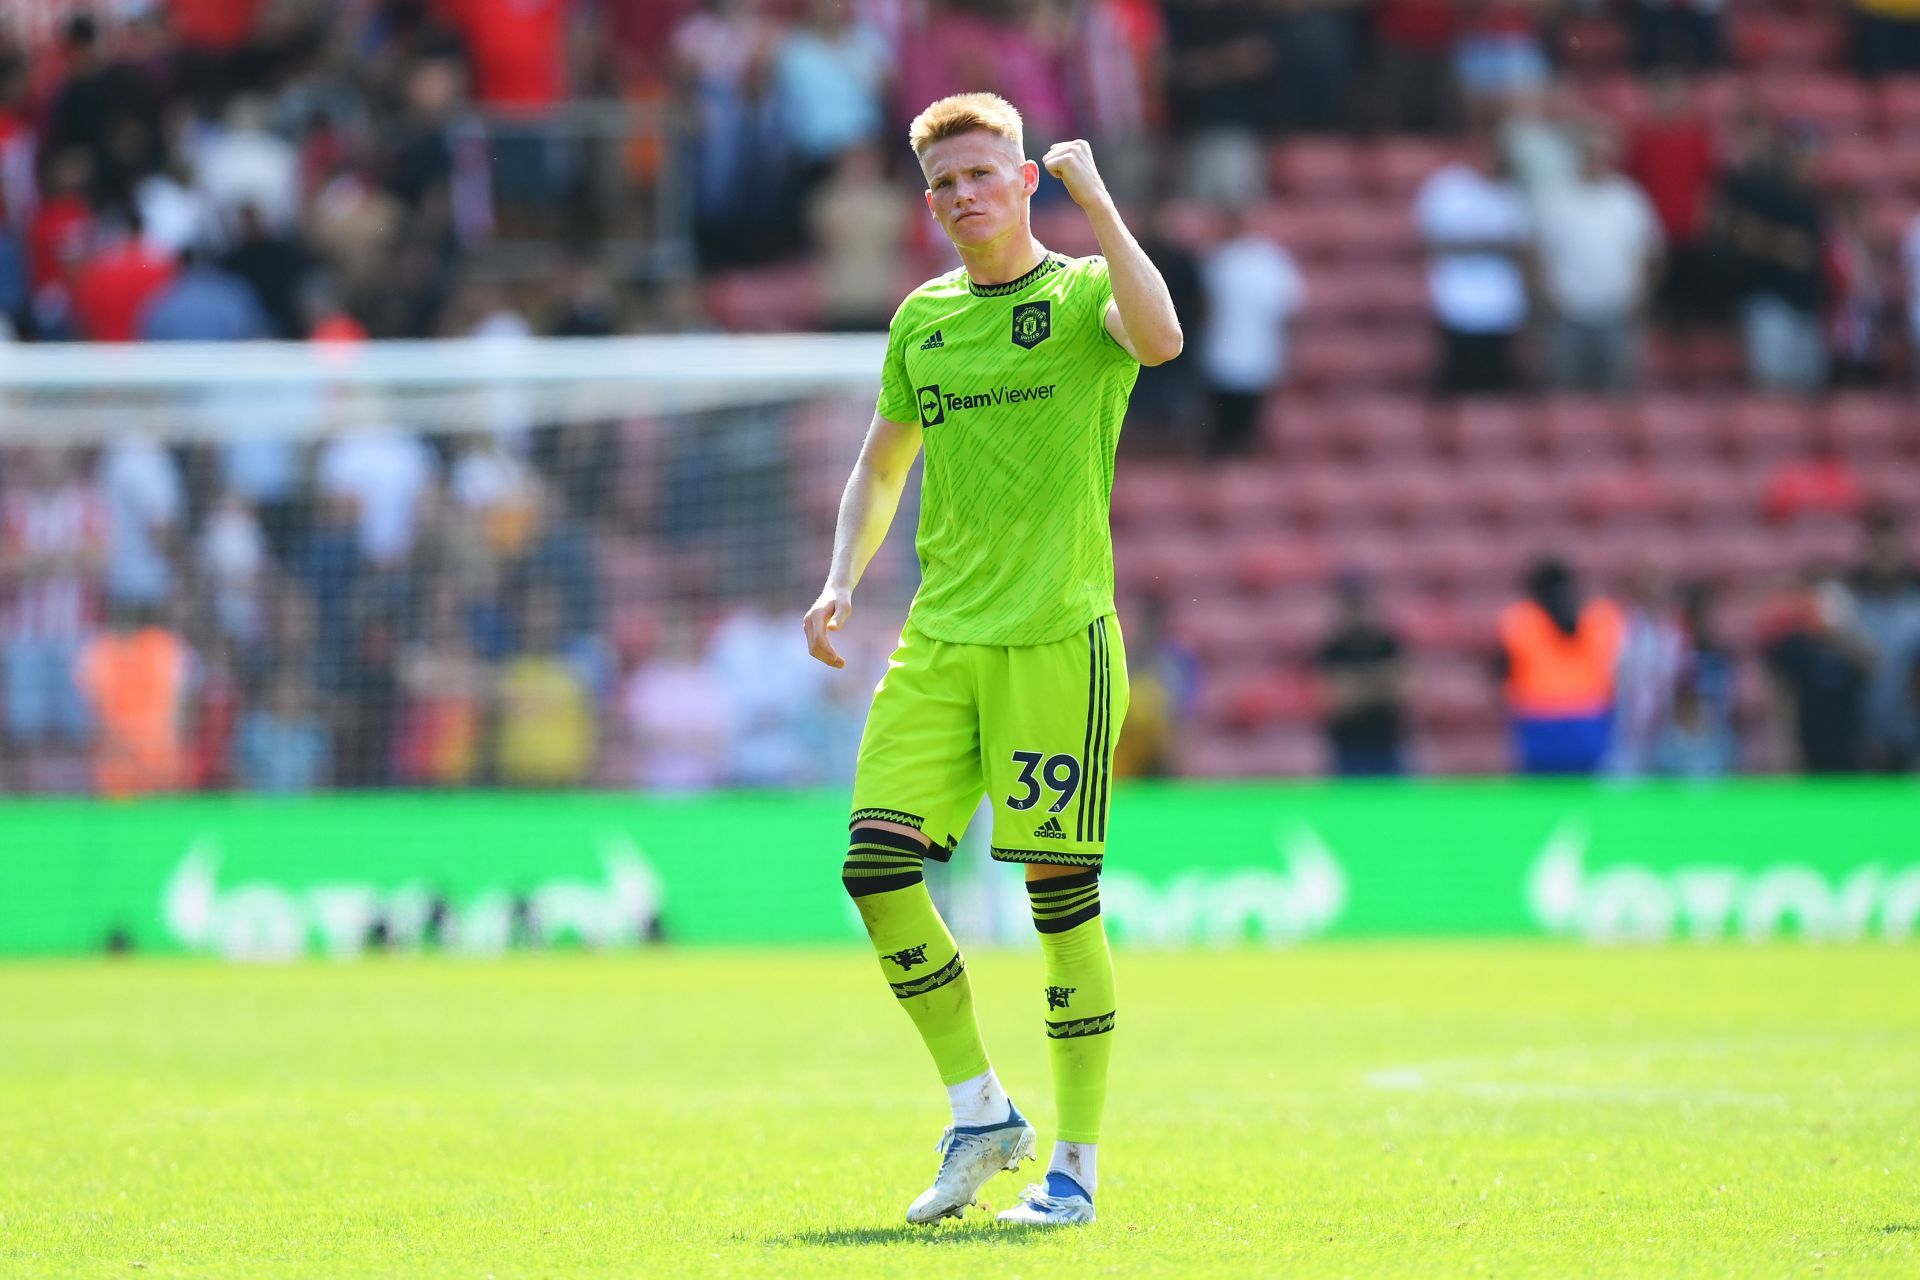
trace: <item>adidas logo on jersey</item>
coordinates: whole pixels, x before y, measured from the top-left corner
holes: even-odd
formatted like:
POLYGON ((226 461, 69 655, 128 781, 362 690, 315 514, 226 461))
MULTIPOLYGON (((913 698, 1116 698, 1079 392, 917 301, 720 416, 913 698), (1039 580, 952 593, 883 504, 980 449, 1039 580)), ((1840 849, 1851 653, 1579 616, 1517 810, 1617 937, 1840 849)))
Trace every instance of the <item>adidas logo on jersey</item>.
POLYGON ((918 349, 924 351, 928 350, 939 349, 943 347, 943 336, 941 331, 937 330, 924 341, 918 349))
POLYGON ((1067 839, 1057 817, 1050 817, 1045 824, 1034 833, 1037 838, 1067 839))

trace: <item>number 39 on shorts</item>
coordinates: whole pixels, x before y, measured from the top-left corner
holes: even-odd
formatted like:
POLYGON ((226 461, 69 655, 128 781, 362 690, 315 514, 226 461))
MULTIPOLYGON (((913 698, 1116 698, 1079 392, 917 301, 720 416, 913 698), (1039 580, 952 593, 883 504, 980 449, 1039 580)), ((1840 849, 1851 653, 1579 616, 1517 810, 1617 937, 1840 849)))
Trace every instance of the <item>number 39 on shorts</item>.
POLYGON ((1049 756, 1033 751, 1014 751, 1011 759, 1020 769, 1015 792, 1006 799, 1007 808, 1018 811, 1029 810, 1039 803, 1045 790, 1053 792, 1055 797, 1047 810, 1054 814, 1061 813, 1071 803, 1081 784, 1082 768, 1080 761, 1070 754, 1060 753, 1049 756))

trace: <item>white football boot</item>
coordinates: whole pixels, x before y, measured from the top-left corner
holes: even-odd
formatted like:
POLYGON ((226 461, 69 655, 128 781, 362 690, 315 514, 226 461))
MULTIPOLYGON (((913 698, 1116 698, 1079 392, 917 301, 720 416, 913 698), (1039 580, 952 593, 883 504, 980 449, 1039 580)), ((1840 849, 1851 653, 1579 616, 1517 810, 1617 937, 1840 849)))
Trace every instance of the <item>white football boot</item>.
POLYGON ((1092 1198, 1068 1176, 1057 1172, 1050 1172, 1045 1183, 1028 1185, 1018 1204, 998 1214, 998 1221, 1028 1225, 1063 1225, 1093 1223, 1096 1219, 1092 1198))
POLYGON ((1035 1158, 1036 1130, 1009 1104, 1009 1120, 995 1126, 947 1127, 935 1149, 943 1155, 934 1183, 911 1204, 906 1215, 908 1223, 929 1224, 947 1217, 959 1217, 975 1200, 981 1187, 997 1172, 1016 1169, 1020 1163, 1035 1158))

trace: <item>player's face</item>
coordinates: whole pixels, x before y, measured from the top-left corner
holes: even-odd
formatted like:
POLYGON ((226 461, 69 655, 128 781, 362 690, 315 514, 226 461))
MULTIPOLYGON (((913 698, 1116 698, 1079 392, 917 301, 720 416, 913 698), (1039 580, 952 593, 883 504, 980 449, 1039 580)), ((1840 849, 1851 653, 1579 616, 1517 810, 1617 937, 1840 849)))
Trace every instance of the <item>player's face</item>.
POLYGON ((1010 141, 988 131, 976 131, 932 143, 920 158, 928 185, 926 197, 929 209, 953 243, 963 248, 982 247, 1020 228, 1025 224, 1027 201, 1037 186, 1038 166, 1020 157, 1010 141))

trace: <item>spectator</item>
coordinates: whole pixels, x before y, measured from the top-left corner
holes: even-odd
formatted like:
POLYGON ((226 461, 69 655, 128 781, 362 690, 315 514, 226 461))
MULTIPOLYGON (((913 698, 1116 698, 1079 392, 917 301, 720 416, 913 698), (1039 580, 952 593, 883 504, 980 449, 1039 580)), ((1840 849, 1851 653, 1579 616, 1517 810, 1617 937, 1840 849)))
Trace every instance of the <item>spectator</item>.
POLYGON ((812 0, 805 19, 786 33, 773 54, 772 72, 777 109, 798 166, 801 199, 836 169, 841 156, 850 149, 874 142, 881 136, 893 57, 880 33, 859 20, 841 0, 812 0))
POLYGON ((1673 720, 1675 694, 1681 683, 1688 652, 1688 640, 1680 620, 1668 607, 1659 570, 1649 562, 1638 567, 1630 577, 1625 594, 1614 695, 1615 714, 1608 768, 1616 777, 1638 777, 1652 770, 1657 750, 1673 720))
POLYGON ((117 432, 99 462, 98 483, 107 513, 107 588, 110 601, 138 605, 161 605, 170 598, 174 584, 173 554, 178 542, 185 501, 184 485, 177 465, 168 451, 148 435, 117 432))
POLYGON ((1167 114, 1161 71, 1167 56, 1166 24, 1161 5, 1151 0, 1092 0, 1078 9, 1078 24, 1067 47, 1068 73, 1088 138, 1092 139, 1107 186, 1124 205, 1149 196, 1157 166, 1155 141, 1164 131, 1167 114))
POLYGON ((1789 523, 1807 514, 1857 515, 1864 501, 1860 481, 1832 433, 1818 428, 1809 438, 1801 456, 1782 460, 1768 477, 1763 496, 1763 510, 1768 519, 1777 524, 1789 523))
POLYGON ((1206 294, 1207 323, 1201 342, 1201 364, 1211 391, 1212 416, 1209 451, 1215 458, 1248 454, 1257 445, 1262 404, 1285 378, 1291 328, 1306 302, 1304 281, 1287 250, 1256 229, 1247 210, 1239 209, 1227 213, 1228 225, 1220 243, 1203 252, 1199 269, 1206 294))
POLYGON ((1458 129, 1463 114, 1452 53, 1456 29, 1455 7, 1451 0, 1383 0, 1374 10, 1377 65, 1374 99, 1379 105, 1382 126, 1389 131, 1450 134, 1458 129))
POLYGON ((1883 378, 1883 323, 1890 309, 1891 287, 1866 216, 1864 200, 1858 191, 1842 192, 1835 202, 1835 216, 1824 250, 1830 302, 1827 324, 1830 353, 1830 385, 1841 388, 1877 385, 1883 378))
POLYGON ((1287 129, 1325 133, 1344 127, 1350 120, 1349 97, 1360 48, 1360 0, 1289 0, 1277 7, 1274 42, 1279 54, 1279 74, 1276 86, 1282 96, 1281 119, 1287 129))
POLYGON ((1920 576, 1907 549, 1902 522, 1892 507, 1883 507, 1870 513, 1866 522, 1866 556, 1849 580, 1849 606, 1857 633, 1872 662, 1865 698, 1862 765, 1873 770, 1907 771, 1920 764, 1920 707, 1914 700, 1914 677, 1920 665, 1920 576))
POLYGON ((1761 138, 1751 159, 1729 177, 1720 196, 1719 237, 1736 282, 1750 381, 1759 390, 1813 393, 1826 382, 1826 347, 1821 329, 1824 289, 1822 250, 1825 229, 1817 195, 1808 179, 1806 146, 1772 133, 1761 138))
POLYGON ((1559 390, 1627 392, 1640 383, 1644 315, 1662 260, 1662 233, 1653 207, 1639 187, 1615 168, 1616 143, 1611 134, 1595 130, 1586 137, 1580 176, 1570 185, 1543 193, 1536 202, 1542 289, 1552 313, 1548 333, 1549 384, 1559 390))
POLYGON ((1363 578, 1347 575, 1338 585, 1339 609, 1334 630, 1318 651, 1316 662, 1321 677, 1326 711, 1324 726, 1335 774, 1342 777, 1397 777, 1407 772, 1406 748, 1408 673, 1403 644, 1379 614, 1373 586, 1363 578))
POLYGON ((97 791, 106 798, 121 799, 176 789, 183 781, 185 722, 192 657, 182 637, 160 622, 152 608, 121 603, 109 609, 109 629, 87 643, 75 668, 95 725, 94 768, 97 791))
POLYGON ((852 147, 841 155, 831 176, 814 190, 808 212, 816 255, 822 318, 829 328, 845 331, 885 330, 899 296, 910 207, 886 177, 884 158, 872 144, 852 147))
POLYGON ((1525 598, 1508 606, 1500 616, 1498 670, 1504 682, 1511 723, 1516 767, 1525 774, 1581 774, 1594 772, 1606 758, 1611 742, 1615 686, 1622 641, 1622 623, 1618 607, 1604 598, 1584 600, 1572 570, 1564 562, 1550 558, 1537 561, 1527 574, 1525 598))
POLYGON ((355 514, 360 555, 372 565, 389 568, 405 561, 413 548, 425 502, 437 481, 438 462, 431 450, 414 434, 394 426, 378 425, 341 430, 323 445, 316 465, 318 493, 324 498, 344 501, 355 514))
POLYGON ((1781 732, 1781 757, 1790 770, 1818 774, 1855 772, 1860 768, 1864 703, 1872 672, 1872 654, 1856 630, 1846 589, 1830 575, 1816 571, 1804 575, 1797 591, 1775 605, 1768 622, 1764 655, 1771 686, 1775 725, 1781 732))
POLYGON ((1911 0, 1853 0, 1854 19, 1853 46, 1855 65, 1861 74, 1873 79, 1888 75, 1920 73, 1920 7, 1911 0))
POLYGON ((1726 60, 1722 25, 1726 0, 1635 0, 1634 11, 1633 53, 1635 69, 1643 73, 1665 68, 1707 72, 1721 67, 1726 60))
MULTIPOLYGON (((1900 248, 1907 304, 1908 339, 1910 350, 1920 353, 1920 213, 1916 213, 1907 226, 1900 248)), ((1916 381, 1920 381, 1920 360, 1913 360, 1909 373, 1916 381)))
POLYGON ((396 746, 396 774, 403 783, 432 786, 461 786, 471 783, 477 774, 489 688, 489 672, 474 646, 458 594, 447 586, 432 592, 422 635, 400 655, 399 681, 405 704, 396 746))
POLYGON ((257 207, 245 203, 235 213, 234 245, 221 264, 226 272, 247 284, 270 322, 271 336, 286 340, 304 339, 307 335, 302 303, 309 276, 314 268, 313 257, 293 234, 272 232, 257 207))
POLYGON ((1662 775, 1702 780, 1729 774, 1736 762, 1735 713, 1737 689, 1733 654, 1719 636, 1714 624, 1712 591, 1703 583, 1688 583, 1681 593, 1681 612, 1684 631, 1684 658, 1674 693, 1673 709, 1654 752, 1654 769, 1662 775))
POLYGON ((787 612, 767 600, 744 603, 720 622, 709 642, 709 660, 715 677, 727 692, 728 718, 732 728, 727 781, 742 786, 789 786, 817 780, 817 712, 823 699, 826 668, 808 658, 802 648, 785 643, 792 626, 787 612))
POLYGON ((77 275, 92 253, 95 234, 94 212, 86 193, 93 165, 88 153, 74 146, 54 153, 46 168, 40 201, 27 228, 26 247, 30 316, 33 329, 42 340, 63 340, 75 336, 71 292, 77 275))
POLYGON ((223 496, 205 519, 199 541, 198 565, 211 609, 212 618, 224 640, 245 647, 260 641, 266 630, 265 588, 270 567, 268 547, 259 521, 246 499, 231 493, 223 496))
POLYGON ((1441 393, 1504 393, 1519 386, 1514 360, 1515 338, 1527 319, 1527 290, 1520 259, 1534 239, 1534 224, 1521 197, 1498 166, 1497 156, 1482 137, 1471 160, 1449 164, 1429 177, 1416 195, 1415 217, 1430 253, 1429 293, 1442 340, 1442 361, 1436 381, 1441 393))
POLYGON ((268 686, 263 705, 244 714, 233 746, 233 772, 237 782, 248 791, 283 796, 309 793, 328 785, 331 769, 331 749, 326 724, 316 710, 313 689, 296 673, 281 673, 268 686))
POLYGON ((1454 58, 1456 78, 1466 99, 1470 118, 1484 125, 1517 96, 1544 89, 1552 72, 1544 48, 1539 4, 1532 0, 1462 0, 1456 5, 1454 58))
MULTIPOLYGON (((1197 359, 1189 358, 1141 368, 1129 406, 1126 437, 1137 447, 1145 437, 1155 452, 1184 452, 1201 442, 1194 440, 1193 424, 1206 419, 1201 405, 1202 385, 1197 359)), ((1156 206, 1142 228, 1141 246, 1164 279, 1184 333, 1198 335, 1207 332, 1206 292, 1199 262, 1182 232, 1176 208, 1168 203, 1156 206)))
POLYGON ((51 153, 75 147, 88 158, 86 193, 97 207, 127 205, 135 180, 156 163, 157 139, 153 130, 159 115, 143 81, 125 64, 110 57, 104 50, 97 22, 89 12, 78 12, 68 19, 62 39, 65 68, 64 81, 54 93, 48 113, 47 146, 51 153))
POLYGON ((1186 189, 1192 197, 1213 203, 1244 204, 1263 195, 1259 177, 1262 170, 1258 133, 1266 119, 1279 55, 1269 30, 1255 6, 1211 0, 1170 0, 1165 7, 1168 97, 1172 123, 1186 166, 1186 189))
POLYGON ((494 750, 495 775, 504 785, 530 787, 579 785, 587 781, 595 746, 595 730, 588 682, 563 654, 559 597, 549 589, 535 588, 526 596, 521 623, 520 651, 501 668, 495 687, 498 711, 494 750))
POLYGON ((622 692, 621 703, 633 748, 632 783, 645 788, 679 791, 712 789, 726 782, 731 728, 728 691, 700 655, 695 630, 683 620, 664 623, 657 647, 633 671, 622 692))
POLYGON ((1596 126, 1588 120, 1589 113, 1569 84, 1558 83, 1516 96, 1495 134, 1513 180, 1532 204, 1581 180, 1588 138, 1596 126))
POLYGON ((272 335, 271 323, 248 283, 204 259, 198 251, 189 251, 181 257, 180 271, 167 286, 154 295, 140 316, 139 337, 146 341, 240 341, 264 339, 272 335))
POLYGON ((1137 620, 1127 628, 1130 684, 1128 710, 1115 751, 1113 772, 1120 777, 1169 777, 1177 772, 1183 728, 1191 717, 1199 691, 1200 665, 1196 656, 1171 635, 1167 625, 1165 601, 1156 594, 1143 598, 1137 620))
POLYGON ((0 646, 4 660, 7 753, 26 768, 48 748, 60 745, 78 749, 85 743, 89 726, 86 706, 74 678, 75 663, 88 633, 97 623, 107 548, 106 513, 98 490, 82 478, 69 455, 53 447, 35 447, 7 470, 16 478, 0 492, 0 598, 7 600, 0 646))
POLYGON ((1676 323, 1708 318, 1714 311, 1707 295, 1718 287, 1709 277, 1710 265, 1704 240, 1718 162, 1711 130, 1692 98, 1688 80, 1676 74, 1664 74, 1653 83, 1649 113, 1633 127, 1623 169, 1644 190, 1658 215, 1668 250, 1660 298, 1665 311, 1676 323))
POLYGON ((135 215, 125 233, 95 255, 78 271, 73 284, 73 314, 78 335, 93 341, 122 343, 134 341, 138 335, 138 322, 149 301, 172 281, 175 267, 169 256, 152 248, 144 239, 140 220, 135 215))
POLYGON ((440 0, 441 13, 459 33, 472 70, 475 97, 484 105, 499 112, 535 119, 545 118, 568 98, 568 56, 569 18, 579 7, 567 0, 440 0))
POLYGON ((240 211, 251 206, 256 212, 258 221, 268 234, 277 236, 295 228, 299 212, 299 162, 296 148, 267 129, 265 105, 256 98, 238 98, 228 107, 223 125, 189 155, 197 185, 223 237, 234 237, 241 225, 240 211))
POLYGON ((775 102, 765 91, 766 70, 777 33, 752 5, 738 0, 709 0, 705 7, 682 23, 672 40, 678 77, 685 83, 698 141, 689 175, 696 218, 696 233, 701 263, 709 268, 739 265, 766 257, 767 247, 780 245, 780 232, 768 224, 780 206, 776 189, 782 170, 776 159, 779 133, 775 102))

